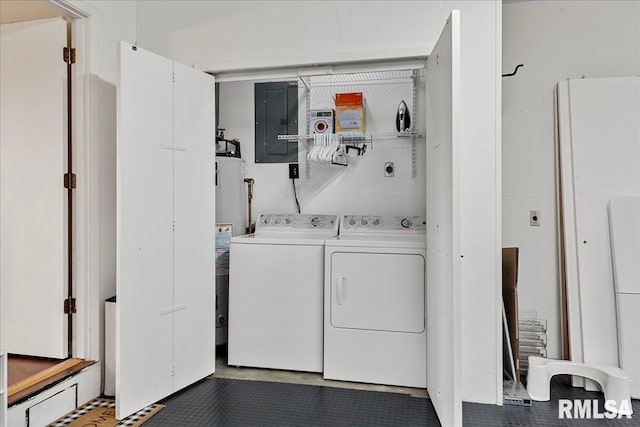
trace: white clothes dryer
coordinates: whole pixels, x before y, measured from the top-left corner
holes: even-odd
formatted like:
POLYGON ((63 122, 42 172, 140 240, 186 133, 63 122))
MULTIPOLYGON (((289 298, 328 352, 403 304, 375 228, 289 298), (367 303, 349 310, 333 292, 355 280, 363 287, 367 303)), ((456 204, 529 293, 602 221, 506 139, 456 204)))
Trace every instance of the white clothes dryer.
POLYGON ((279 215, 260 215, 257 220, 255 234, 233 237, 230 244, 228 350, 228 365, 315 372, 323 372, 323 300, 324 240, 338 234, 338 217, 333 215, 283 214, 279 215))
POLYGON ((373 216, 347 215, 341 217, 340 236, 326 241, 325 246, 324 339, 324 378, 330 379, 426 388, 426 337, 425 270, 426 224, 424 216, 373 216))

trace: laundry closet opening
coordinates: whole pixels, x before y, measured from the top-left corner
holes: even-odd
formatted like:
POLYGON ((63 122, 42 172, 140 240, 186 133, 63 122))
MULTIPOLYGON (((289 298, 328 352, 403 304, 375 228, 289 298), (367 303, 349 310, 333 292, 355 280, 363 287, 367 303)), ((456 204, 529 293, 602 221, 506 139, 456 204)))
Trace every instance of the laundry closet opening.
MULTIPOLYGON (((122 41, 119 47, 117 174, 117 226, 116 417, 120 419, 215 372, 215 344, 216 329, 227 327, 227 365, 280 371, 311 372, 330 380, 427 389, 439 397, 431 402, 444 423, 461 415, 459 341, 459 123, 459 12, 453 11, 428 59, 318 67, 288 72, 270 70, 246 78, 247 74, 211 76, 122 41), (256 142, 256 81, 298 86, 298 134, 272 134, 277 148, 297 143, 298 155, 296 163, 258 163, 252 148, 256 142), (217 210, 237 202, 213 199, 230 180, 237 190, 230 192, 240 205, 239 216, 225 217, 217 210), (214 310, 225 306, 219 286, 217 302, 213 284, 228 276, 228 316, 214 310), (221 166, 233 162, 236 171, 228 177, 221 166), (215 79, 220 83, 216 124, 215 79), (375 305, 375 315, 364 311, 375 305)), ((264 115, 289 132, 289 119, 296 114, 285 107, 287 117, 266 111, 264 115)), ((278 88, 265 102, 291 98, 278 88)))
MULTIPOLYGON (((426 397, 425 239, 426 177, 426 145, 425 136, 426 80, 425 59, 316 67, 294 70, 271 70, 252 75, 216 74, 216 126, 218 130, 216 165, 216 307, 217 377, 291 382, 392 391, 426 397), (325 257, 327 241, 349 227, 348 221, 366 222, 386 236, 404 228, 400 223, 405 217, 411 219, 410 244, 396 242, 379 248, 340 249, 336 252, 348 252, 349 263, 357 262, 362 253, 377 252, 375 263, 383 262, 385 271, 402 272, 384 276, 385 288, 401 282, 416 285, 400 291, 420 304, 401 307, 415 319, 408 332, 394 322, 395 311, 408 300, 389 301, 386 307, 392 313, 389 327, 378 321, 363 325, 364 340, 377 339, 393 358, 394 352, 412 354, 407 360, 396 359, 389 368, 360 371, 355 377, 341 375, 342 370, 355 371, 350 367, 337 366, 334 375, 327 377, 327 323, 327 281, 331 269, 325 257), (266 112, 267 126, 280 127, 280 132, 267 131, 265 135, 257 131, 262 97, 257 98, 258 87, 267 86, 297 89, 297 127, 285 126, 287 105, 266 112), (256 154, 264 143, 286 151, 286 144, 296 144, 297 158, 265 163, 256 154), (343 107, 340 99, 357 94, 362 103, 343 107), (403 334, 411 338, 407 343, 397 338, 403 334), (239 237, 254 229, 253 237, 239 237)), ((356 276, 349 284, 354 306, 380 290, 359 290, 356 276)), ((360 280, 372 285, 377 282, 369 277, 360 280)), ((384 302, 373 310, 383 310, 384 302)))

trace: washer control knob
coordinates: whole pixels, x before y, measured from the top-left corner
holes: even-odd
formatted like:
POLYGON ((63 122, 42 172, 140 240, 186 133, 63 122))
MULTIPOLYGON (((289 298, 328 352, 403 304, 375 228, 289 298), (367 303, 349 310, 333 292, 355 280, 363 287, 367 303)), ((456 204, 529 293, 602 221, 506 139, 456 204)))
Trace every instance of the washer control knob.
POLYGON ((375 226, 379 226, 380 224, 380 220, 379 218, 375 218, 372 222, 373 225, 375 226))
POLYGON ((311 225, 314 227, 319 227, 321 224, 321 219, 319 217, 315 217, 311 219, 311 225))
POLYGON ((265 217, 263 221, 264 224, 270 224, 272 220, 270 217, 265 217))
POLYGON ((349 221, 349 224, 353 226, 354 224, 355 226, 356 222, 355 218, 352 217, 349 221))
POLYGON ((404 228, 411 228, 413 224, 411 219, 406 217, 401 220, 401 226, 404 228))
POLYGON ((292 223, 292 219, 290 218, 286 218, 285 221, 286 224, 289 225, 292 223))
POLYGON ((362 218, 360 222, 362 226, 364 226, 368 225, 368 219, 364 218, 362 218))
POLYGON ((282 222, 281 218, 276 218, 274 222, 276 223, 274 224, 280 224, 282 222))

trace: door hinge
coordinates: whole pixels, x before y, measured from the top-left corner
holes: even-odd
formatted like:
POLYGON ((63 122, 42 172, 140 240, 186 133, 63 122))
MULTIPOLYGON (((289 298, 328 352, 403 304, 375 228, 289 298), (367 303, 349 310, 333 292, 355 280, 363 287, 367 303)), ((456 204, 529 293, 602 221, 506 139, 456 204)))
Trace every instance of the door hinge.
POLYGON ((71 188, 74 189, 76 188, 76 175, 72 173, 73 174, 68 174, 68 173, 64 175, 64 188, 69 189, 69 176, 71 176, 71 188))
POLYGON ((74 48, 64 47, 63 50, 63 59, 65 63, 70 64, 74 64, 76 61, 76 49, 74 48))
POLYGON ((64 300, 64 314, 68 314, 70 313, 75 314, 76 312, 76 299, 71 297, 64 300))

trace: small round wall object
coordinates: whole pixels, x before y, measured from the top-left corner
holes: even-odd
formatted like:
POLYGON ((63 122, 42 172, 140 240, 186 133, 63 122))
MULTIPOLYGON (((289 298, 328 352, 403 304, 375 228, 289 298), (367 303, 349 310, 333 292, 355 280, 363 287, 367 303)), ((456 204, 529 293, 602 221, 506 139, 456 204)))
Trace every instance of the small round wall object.
POLYGON ((385 177, 393 177, 395 168, 393 162, 385 162, 385 163, 384 169, 385 177))

